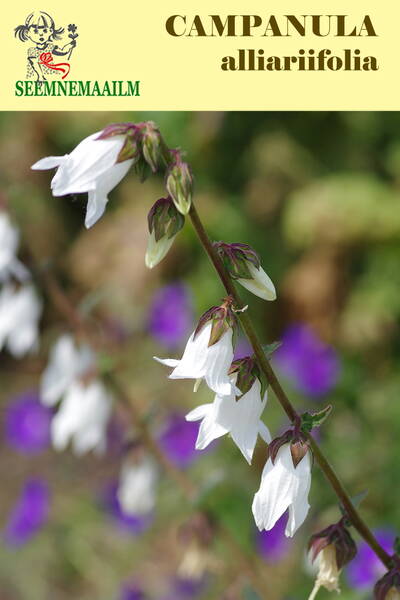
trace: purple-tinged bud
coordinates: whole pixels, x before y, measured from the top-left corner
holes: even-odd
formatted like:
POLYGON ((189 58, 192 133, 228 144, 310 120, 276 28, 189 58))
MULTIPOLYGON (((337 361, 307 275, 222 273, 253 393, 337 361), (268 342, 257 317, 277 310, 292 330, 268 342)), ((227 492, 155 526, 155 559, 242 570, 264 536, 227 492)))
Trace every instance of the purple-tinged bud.
POLYGON ((311 554, 312 563, 319 554, 329 545, 333 545, 335 549, 336 561, 338 570, 342 569, 346 564, 353 560, 357 552, 357 547, 345 523, 345 519, 341 519, 338 523, 332 525, 312 535, 309 541, 308 548, 311 554))
POLYGON ((263 398, 268 386, 268 382, 264 374, 259 367, 258 363, 256 361, 255 357, 247 356, 233 361, 228 374, 231 375, 237 375, 236 383, 236 387, 241 391, 241 395, 246 394, 252 387, 256 379, 259 379, 261 388, 260 393, 261 398, 263 398))
POLYGON ((346 521, 343 517, 339 522, 330 526, 311 536, 308 546, 309 555, 312 562, 317 561, 319 569, 314 588, 308 600, 312 600, 316 595, 320 587, 324 587, 329 591, 335 591, 339 592, 339 578, 342 568, 356 556, 357 548, 346 525, 346 521))
POLYGON ((150 121, 141 124, 142 148, 143 157, 154 173, 156 173, 158 169, 162 164, 166 165, 169 159, 169 152, 158 128, 154 122, 150 121))
POLYGON ((232 309, 233 298, 229 296, 224 301, 222 305, 212 307, 203 314, 200 318, 196 329, 194 333, 194 339, 207 323, 211 322, 212 324, 208 346, 210 347, 217 343, 229 329, 234 329, 237 323, 235 314, 232 309))
POLYGON ((117 158, 116 163, 120 163, 129 160, 133 160, 134 164, 138 162, 141 156, 140 145, 140 129, 136 124, 129 122, 124 123, 119 123, 111 124, 105 127, 97 138, 98 140, 102 140, 117 136, 124 136, 125 140, 117 158))
POLYGON ((396 554, 392 557, 394 565, 382 578, 378 580, 374 587, 374 600, 400 600, 400 559, 396 554))
POLYGON ((276 300, 276 295, 275 288, 271 280, 262 268, 257 254, 249 245, 240 243, 234 243, 230 244, 223 242, 215 242, 214 246, 226 269, 232 278, 236 280, 244 287, 256 295, 266 300, 276 300))
POLYGON ((175 161, 170 166, 167 172, 166 179, 166 185, 168 192, 172 198, 178 211, 184 215, 188 214, 191 205, 193 188, 193 177, 189 165, 181 160, 178 152, 175 157, 175 161))
POLYGON ((146 266, 151 269, 159 263, 167 254, 177 234, 182 228, 184 224, 184 218, 182 214, 178 212, 171 197, 159 199, 150 210, 148 216, 148 225, 150 234, 145 259, 146 266))

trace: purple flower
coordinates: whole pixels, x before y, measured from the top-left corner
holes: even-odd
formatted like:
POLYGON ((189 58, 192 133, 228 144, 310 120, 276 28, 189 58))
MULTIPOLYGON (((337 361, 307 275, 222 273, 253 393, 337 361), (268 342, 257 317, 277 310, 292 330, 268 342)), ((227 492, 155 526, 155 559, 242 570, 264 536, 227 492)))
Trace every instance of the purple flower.
POLYGON ((141 587, 134 583, 127 583, 122 586, 119 597, 119 600, 145 600, 146 596, 141 587))
POLYGON ((234 360, 237 360, 253 354, 253 350, 247 338, 243 337, 239 337, 239 338, 236 344, 234 352, 234 360))
POLYGON ((18 500, 11 513, 4 531, 4 537, 7 545, 15 547, 21 546, 29 541, 44 525, 48 520, 50 505, 50 492, 47 483, 40 479, 29 479, 24 486, 21 495, 18 500))
POLYGON ((198 457, 198 453, 195 448, 199 427, 198 423, 192 422, 188 422, 182 414, 173 414, 169 416, 166 424, 159 437, 159 443, 166 456, 177 466, 183 468, 187 467, 194 459, 198 457))
MULTIPOLYGON (((360 590, 371 588, 379 578, 383 576, 387 570, 373 551, 363 540, 359 545, 357 554, 346 570, 348 583, 353 588, 360 590)), ((393 546, 395 538, 395 534, 391 531, 387 529, 380 529, 374 531, 375 536, 380 544, 389 554, 393 554, 393 546)))
POLYGON ((5 434, 7 441, 11 447, 20 452, 26 454, 35 454, 41 452, 49 446, 50 442, 50 425, 52 417, 52 410, 42 405, 36 392, 27 392, 20 395, 10 402, 6 409, 5 424, 5 434))
POLYGON ((193 309, 190 295, 186 286, 181 283, 175 283, 163 287, 155 293, 150 307, 148 321, 148 327, 149 331, 154 338, 168 349, 174 349, 186 338, 191 329, 193 322, 193 309))
POLYGON ((317 337, 310 327, 304 324, 297 324, 287 328, 282 339, 282 346, 274 353, 274 360, 284 375, 292 379, 297 389, 301 392, 316 398, 329 392, 335 385, 338 379, 340 371, 340 366, 338 358, 334 350, 317 337))
POLYGON ((256 546, 259 554, 267 562, 273 563, 278 562, 286 556, 290 550, 291 542, 285 535, 285 531, 288 515, 286 511, 279 519, 271 530, 267 531, 257 531, 256 536, 256 546))
POLYGON ((103 493, 103 506, 113 519, 115 523, 121 531, 134 535, 139 535, 149 528, 153 519, 151 515, 139 516, 127 515, 122 509, 117 495, 118 487, 118 482, 111 482, 105 489, 103 493))

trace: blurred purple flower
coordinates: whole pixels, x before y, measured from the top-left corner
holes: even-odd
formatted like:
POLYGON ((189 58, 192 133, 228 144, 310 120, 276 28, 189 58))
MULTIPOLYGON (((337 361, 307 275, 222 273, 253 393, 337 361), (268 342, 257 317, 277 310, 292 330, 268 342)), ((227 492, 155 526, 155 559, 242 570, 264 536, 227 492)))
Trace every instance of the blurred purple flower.
POLYGON ((146 596, 144 592, 140 586, 134 583, 127 583, 122 586, 120 593, 119 600, 145 600, 146 596))
POLYGON ((335 385, 338 379, 340 371, 340 363, 334 349, 318 338, 311 328, 304 324, 297 324, 287 328, 282 338, 282 346, 274 353, 274 360, 283 374, 292 379, 297 389, 301 392, 316 398, 329 392, 335 385))
MULTIPOLYGON (((349 565, 346 570, 347 576, 347 580, 350 586, 358 590, 364 590, 372 587, 378 579, 385 574, 386 569, 370 547, 363 541, 359 543, 357 555, 349 565)), ((380 544, 389 554, 393 554, 393 546, 396 535, 388 529, 380 529, 374 531, 375 536, 380 544)))
POLYGON ((38 478, 28 480, 25 484, 21 494, 10 515, 4 531, 4 537, 7 545, 14 547, 19 547, 26 543, 44 526, 48 519, 50 506, 50 492, 47 483, 43 480, 38 478))
POLYGON ((234 352, 234 360, 238 360, 239 359, 253 354, 253 350, 247 338, 243 337, 239 337, 239 338, 236 344, 234 352))
POLYGON ((285 536, 285 529, 287 522, 288 516, 287 512, 280 517, 280 518, 272 529, 268 531, 257 531, 256 536, 256 546, 259 554, 267 562, 273 563, 278 562, 284 558, 288 553, 290 549, 291 543, 290 539, 285 536))
POLYGON ((198 423, 186 421, 185 416, 176 413, 169 416, 168 420, 159 437, 159 442, 160 446, 168 458, 177 466, 183 468, 187 467, 200 454, 195 450, 195 445, 198 433, 199 427, 198 423))
POLYGON ((166 595, 162 597, 162 600, 188 600, 197 596, 204 591, 205 583, 205 579, 203 578, 199 580, 184 579, 176 577, 171 580, 170 588, 166 595))
POLYGON ((103 505, 105 509, 112 518, 121 531, 134 535, 139 535, 149 528, 153 519, 152 515, 140 516, 127 515, 122 509, 117 495, 118 487, 118 482, 111 482, 105 489, 103 493, 103 505))
POLYGON ((18 396, 9 403, 6 409, 5 422, 5 433, 6 439, 10 446, 16 450, 25 454, 35 454, 41 452, 49 446, 50 442, 50 425, 52 417, 52 410, 42 405, 36 392, 29 391, 18 396))
POLYGON ((169 349, 174 349, 186 338, 191 329, 193 322, 193 309, 190 294, 187 287, 181 283, 175 283, 163 287, 155 293, 150 307, 148 321, 148 329, 152 336, 160 343, 169 349))

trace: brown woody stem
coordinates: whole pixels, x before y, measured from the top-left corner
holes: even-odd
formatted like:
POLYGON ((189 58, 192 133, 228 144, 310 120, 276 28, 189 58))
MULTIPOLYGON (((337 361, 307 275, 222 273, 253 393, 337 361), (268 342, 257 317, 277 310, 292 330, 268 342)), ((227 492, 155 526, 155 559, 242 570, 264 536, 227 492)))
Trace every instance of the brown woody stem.
MULTIPOLYGON (((392 560, 390 555, 383 549, 353 504, 350 497, 323 453, 311 435, 307 434, 308 440, 316 460, 337 497, 344 508, 353 526, 372 549, 386 567, 390 569, 392 560)), ((248 312, 238 312, 237 316, 250 343, 261 368, 265 375, 280 404, 292 423, 296 422, 300 417, 288 398, 273 370, 265 354, 248 312)), ((242 309, 244 305, 231 279, 213 246, 204 227, 194 204, 192 203, 189 214, 193 226, 202 245, 215 268, 227 292, 234 300, 236 309, 242 309)))

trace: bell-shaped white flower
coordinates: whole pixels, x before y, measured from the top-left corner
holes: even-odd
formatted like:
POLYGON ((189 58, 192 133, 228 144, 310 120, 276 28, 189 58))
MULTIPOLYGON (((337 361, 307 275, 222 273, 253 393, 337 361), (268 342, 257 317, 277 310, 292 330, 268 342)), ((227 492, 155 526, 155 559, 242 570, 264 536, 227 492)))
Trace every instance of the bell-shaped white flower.
POLYGON ((318 554, 315 560, 315 563, 318 567, 318 572, 315 584, 311 594, 308 600, 314 600, 320 588, 324 587, 329 591, 333 591, 340 592, 339 581, 340 569, 338 569, 336 557, 336 548, 334 544, 329 544, 322 549, 318 554))
POLYGON ((95 356, 92 350, 88 346, 84 345, 78 347, 71 335, 63 334, 57 341, 52 349, 49 362, 41 378, 40 391, 40 395, 42 403, 48 406, 52 406, 56 404, 67 391, 70 385, 93 368, 95 364, 95 356))
POLYGON ((0 281, 6 281, 12 276, 22 282, 29 277, 29 272, 20 261, 16 258, 19 242, 19 232, 17 228, 13 226, 7 213, 1 210, 0 215, 0 281))
POLYGON ((71 384, 59 407, 58 411, 53 418, 51 425, 51 435, 54 448, 63 451, 71 440, 75 454, 81 455, 91 450, 101 454, 106 448, 106 440, 107 426, 111 413, 112 401, 110 396, 101 382, 95 380, 87 384, 77 381, 71 384))
POLYGON ((213 325, 211 321, 208 321, 197 334, 192 333, 186 345, 182 358, 179 360, 154 358, 159 362, 174 369, 168 377, 172 379, 186 379, 186 378, 198 380, 205 379, 208 387, 216 393, 222 395, 230 395, 234 389, 228 375, 228 371, 233 359, 232 328, 228 328, 218 341, 210 346, 209 343, 213 325))
POLYGON ((120 153, 126 141, 126 135, 114 135, 105 139, 98 139, 102 132, 97 132, 83 139, 71 153, 64 156, 50 156, 37 161, 31 168, 35 170, 43 170, 52 169, 57 167, 57 171, 52 180, 51 185, 52 194, 56 197, 71 194, 88 193, 88 202, 85 222, 85 226, 89 228, 103 215, 108 199, 108 193, 124 178, 135 159, 129 159, 117 162, 120 153))
POLYGON ((19 358, 29 352, 33 351, 38 348, 39 332, 39 321, 42 310, 42 305, 33 287, 29 284, 23 285, 17 288, 10 284, 5 284, 0 293, 0 349, 5 346, 14 357, 19 358))
POLYGON ((141 516, 151 513, 155 507, 156 497, 156 487, 158 479, 158 470, 154 462, 149 457, 145 457, 134 463, 128 461, 122 466, 119 486, 117 494, 119 502, 124 513, 128 515, 141 516))
POLYGON ((260 487, 253 500, 252 509, 256 524, 259 530, 271 530, 280 517, 289 509, 289 517, 285 532, 287 537, 292 537, 304 521, 309 509, 308 496, 311 484, 311 460, 309 451, 305 454, 295 468, 291 452, 290 443, 282 444, 278 451, 274 462, 269 458, 263 470, 260 487))
MULTIPOLYGON (((272 440, 267 426, 261 421, 261 415, 266 405, 267 399, 267 391, 261 399, 261 384, 257 377, 248 392, 237 398, 235 392, 227 396, 216 395, 213 403, 204 404, 194 409, 185 416, 188 421, 202 420, 196 443, 196 449, 203 450, 215 439, 229 433, 249 464, 251 462, 258 434, 268 443, 272 440)), ((232 385, 235 385, 236 378, 232 378, 232 385)))
POLYGON ((252 278, 238 278, 237 280, 241 285, 260 298, 271 301, 276 300, 276 291, 273 283, 262 267, 258 268, 248 261, 247 266, 252 278))

